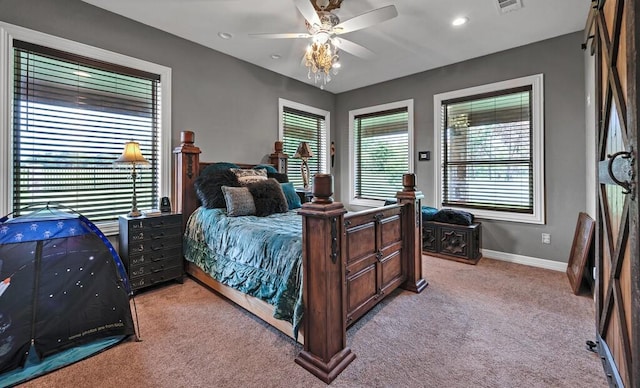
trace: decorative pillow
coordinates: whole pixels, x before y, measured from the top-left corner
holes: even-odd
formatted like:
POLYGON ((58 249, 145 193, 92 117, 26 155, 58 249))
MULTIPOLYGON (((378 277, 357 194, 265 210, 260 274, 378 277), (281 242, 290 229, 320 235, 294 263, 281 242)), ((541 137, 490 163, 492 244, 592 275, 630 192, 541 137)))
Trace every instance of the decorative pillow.
POLYGON ((198 197, 202 205, 207 208, 226 208, 225 199, 221 189, 222 186, 237 187, 241 186, 235 174, 231 170, 227 169, 225 170, 214 170, 206 174, 202 174, 195 180, 194 185, 198 197))
POLYGON ((468 212, 458 210, 448 209, 441 209, 433 216, 432 221, 447 223, 453 224, 464 225, 468 226, 473 224, 474 215, 468 212))
POLYGON ((254 215, 256 211, 254 200, 252 195, 247 187, 236 187, 222 186, 221 189, 224 195, 226 206, 228 216, 239 216, 254 215))
POLYGON ((280 183, 271 178, 264 180, 251 183, 247 186, 253 197, 257 216, 265 216, 276 213, 282 213, 287 211, 288 209, 287 201, 280 183))
POLYGON ((288 177, 289 176, 285 173, 281 173, 273 172, 275 173, 267 172, 267 177, 276 179, 277 181, 281 183, 285 183, 289 182, 288 177))
POLYGON ((202 171, 201 171, 200 175, 203 175, 208 174, 215 171, 224 170, 228 170, 232 168, 238 168, 238 165, 228 162, 217 162, 209 165, 202 171))
POLYGON ((254 166, 254 169, 263 169, 267 171, 267 173, 278 173, 277 169, 274 166, 266 164, 261 164, 254 166))
POLYGON ((424 222, 433 220, 434 217, 438 211, 438 209, 431 207, 426 206, 422 206, 421 211, 423 223, 424 222))
POLYGON ((254 182, 258 181, 267 180, 267 173, 265 169, 245 169, 233 168, 230 170, 235 173, 237 178, 241 185, 247 185, 254 182))
POLYGON ((301 202, 300 198, 295 190, 295 188, 291 182, 286 183, 281 183, 281 187, 287 202, 289 210, 296 209, 301 207, 301 202))

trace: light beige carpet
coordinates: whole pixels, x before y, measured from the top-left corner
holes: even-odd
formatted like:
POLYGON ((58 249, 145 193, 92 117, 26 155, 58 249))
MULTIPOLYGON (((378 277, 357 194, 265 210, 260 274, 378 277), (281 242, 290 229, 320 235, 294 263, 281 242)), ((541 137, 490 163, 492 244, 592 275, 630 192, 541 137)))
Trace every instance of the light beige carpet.
MULTIPOLYGON (((593 301, 589 297, 573 295, 565 274, 541 269, 496 261, 484 258, 475 266, 424 256, 424 274, 430 284, 422 294, 400 291, 393 294, 348 330, 348 344, 357 357, 331 385, 337 387, 607 387, 599 356, 586 350, 585 341, 594 339, 595 330, 593 301)), ((88 359, 26 383, 25 387, 321 387, 326 385, 293 362, 301 347, 259 320, 189 278, 183 285, 172 283, 136 296, 142 342, 127 342, 88 359)))

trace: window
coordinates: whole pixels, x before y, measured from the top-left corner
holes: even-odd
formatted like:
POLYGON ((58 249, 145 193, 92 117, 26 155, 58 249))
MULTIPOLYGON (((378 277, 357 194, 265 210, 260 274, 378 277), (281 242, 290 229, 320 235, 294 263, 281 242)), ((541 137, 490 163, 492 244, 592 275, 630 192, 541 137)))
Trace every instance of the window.
POLYGON ((477 217, 537 223, 543 223, 542 166, 542 74, 466 90, 437 95, 435 99, 436 131, 435 137, 438 141, 439 182, 437 188, 437 206, 461 208, 473 212, 477 217))
POLYGON ((349 112, 350 128, 351 204, 366 206, 376 206, 386 199, 395 197, 396 193, 403 189, 402 182, 403 174, 413 172, 413 100, 404 101, 355 110, 349 112))
POLYGON ((57 203, 72 208, 97 223, 106 234, 117 231, 117 216, 128 213, 132 204, 131 170, 115 168, 113 162, 121 155, 125 143, 132 140, 139 142, 143 155, 150 163, 150 169, 138 169, 137 190, 138 207, 143 210, 157 208, 159 197, 167 194, 169 185, 168 173, 170 129, 160 112, 167 107, 162 101, 169 98, 166 92, 170 84, 169 69, 103 51, 31 31, 24 34, 25 39, 4 39, 3 52, 8 52, 12 66, 2 65, 13 70, 9 75, 11 88, 8 92, 10 105, 4 107, 11 115, 2 125, 3 150, 7 158, 1 162, 11 167, 2 171, 4 182, 11 182, 2 193, 2 206, 19 215, 25 206, 38 203, 57 203), (98 58, 84 54, 97 54, 98 58), (64 50, 52 46, 64 46, 64 50))
POLYGON ((293 183, 295 187, 303 187, 301 172, 301 159, 293 158, 300 142, 307 142, 314 156, 308 160, 310 175, 310 186, 313 182, 313 176, 318 173, 328 173, 329 169, 328 152, 329 127, 330 113, 325 111, 286 100, 280 99, 279 103, 280 117, 280 130, 279 137, 283 142, 283 152, 289 156, 287 171, 289 181, 293 183))

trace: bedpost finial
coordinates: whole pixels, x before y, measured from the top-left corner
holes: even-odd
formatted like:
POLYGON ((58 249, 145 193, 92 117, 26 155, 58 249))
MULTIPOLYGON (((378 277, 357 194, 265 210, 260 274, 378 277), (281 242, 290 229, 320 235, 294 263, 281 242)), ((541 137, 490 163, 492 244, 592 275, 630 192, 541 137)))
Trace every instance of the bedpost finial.
POLYGON ((405 173, 407 174, 403 174, 402 183, 404 187, 403 191, 416 191, 416 177, 414 173, 405 173))
POLYGON ((313 179, 313 198, 312 203, 323 204, 333 203, 333 198, 331 197, 333 194, 333 177, 329 174, 316 174, 313 179))
POLYGON ((274 147, 275 153, 282 153, 283 151, 283 142, 281 141, 275 141, 274 147))
POLYGON ((181 143, 184 144, 194 144, 194 138, 195 136, 193 131, 181 131, 181 143))

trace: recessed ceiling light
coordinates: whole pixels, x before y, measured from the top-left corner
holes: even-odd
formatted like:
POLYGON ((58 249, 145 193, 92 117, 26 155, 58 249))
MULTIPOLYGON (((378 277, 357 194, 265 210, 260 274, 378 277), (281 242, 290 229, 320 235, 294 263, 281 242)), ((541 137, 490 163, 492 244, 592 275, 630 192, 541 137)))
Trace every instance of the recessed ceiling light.
POLYGON ((218 35, 220 38, 225 39, 231 39, 233 35, 227 32, 219 32, 218 35))
POLYGON ((452 21, 452 25, 455 26, 460 26, 467 23, 470 20, 466 17, 458 17, 452 21))
POLYGON ((272 59, 277 60, 281 58, 281 55, 277 54, 272 54, 271 57, 272 59))

